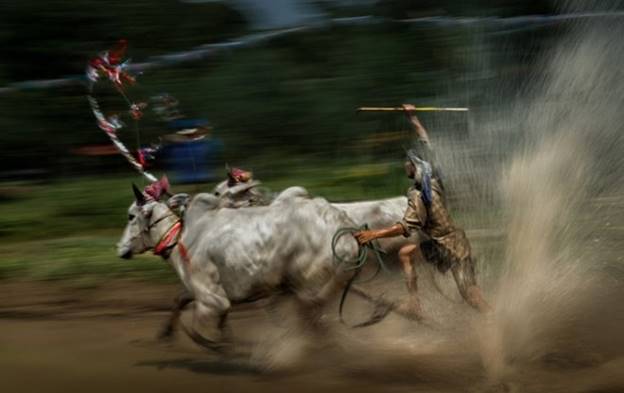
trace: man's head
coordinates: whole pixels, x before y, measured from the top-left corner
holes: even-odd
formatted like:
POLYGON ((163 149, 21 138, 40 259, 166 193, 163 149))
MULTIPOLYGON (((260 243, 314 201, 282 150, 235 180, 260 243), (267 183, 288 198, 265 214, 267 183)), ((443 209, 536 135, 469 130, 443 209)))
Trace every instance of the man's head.
POLYGON ((406 154, 406 160, 404 165, 407 176, 414 181, 415 186, 423 191, 426 201, 431 201, 431 189, 432 167, 430 163, 421 158, 417 151, 413 149, 409 149, 406 154))
POLYGON ((406 159, 404 163, 404 169, 406 174, 408 178, 413 179, 415 178, 417 173, 417 169, 415 165, 408 159, 406 159))
POLYGON ((431 176, 431 165, 426 160, 422 159, 419 153, 415 149, 411 149, 406 152, 406 159, 404 165, 406 173, 408 177, 417 181, 422 180, 423 176, 427 175, 431 176))

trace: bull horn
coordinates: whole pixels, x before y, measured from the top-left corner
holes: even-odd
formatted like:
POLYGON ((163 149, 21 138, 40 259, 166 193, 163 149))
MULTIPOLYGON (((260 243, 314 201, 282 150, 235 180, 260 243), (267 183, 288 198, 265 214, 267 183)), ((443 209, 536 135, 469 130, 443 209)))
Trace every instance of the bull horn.
POLYGON ((136 202, 138 206, 144 205, 146 201, 145 197, 143 194, 133 182, 132 187, 133 191, 135 195, 136 202))

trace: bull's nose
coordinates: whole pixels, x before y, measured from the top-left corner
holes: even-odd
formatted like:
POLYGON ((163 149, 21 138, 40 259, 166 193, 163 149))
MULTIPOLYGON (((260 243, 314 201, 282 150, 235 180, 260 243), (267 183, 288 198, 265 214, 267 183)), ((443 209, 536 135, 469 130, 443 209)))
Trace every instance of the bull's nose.
POLYGON ((119 254, 120 258, 127 259, 131 259, 132 257, 132 250, 128 250, 119 254))

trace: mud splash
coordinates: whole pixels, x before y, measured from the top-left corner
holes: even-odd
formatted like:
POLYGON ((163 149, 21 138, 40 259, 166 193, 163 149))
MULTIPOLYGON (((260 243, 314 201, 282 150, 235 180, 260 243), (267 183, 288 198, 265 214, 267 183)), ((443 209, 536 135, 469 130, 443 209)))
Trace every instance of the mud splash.
MULTIPOLYGON (((457 221, 466 228, 479 258, 479 279, 496 310, 486 318, 476 315, 460 298, 451 277, 441 276, 426 266, 419 266, 421 301, 430 326, 418 325, 392 317, 376 327, 355 332, 337 329, 331 345, 320 343, 303 344, 292 331, 277 334, 256 350, 254 360, 271 370, 289 368, 303 358, 317 373, 332 372, 378 383, 407 385, 425 391, 585 392, 592 391, 624 391, 624 264, 624 181, 624 74, 620 65, 624 63, 624 29, 614 20, 579 23, 542 59, 515 98, 500 95, 500 83, 490 89, 491 96, 500 96, 494 107, 480 108, 468 141, 433 139, 443 171, 448 178, 460 211, 457 221)), ((406 295, 402 282, 379 283, 377 290, 397 299, 406 295)))
MULTIPOLYGON (((624 59, 623 28, 612 21, 576 25, 572 32, 550 53, 510 107, 485 110, 468 142, 436 141, 444 170, 454 184, 462 184, 460 200, 480 213, 460 216, 459 222, 468 229, 494 227, 502 233, 499 240, 488 242, 472 239, 480 257, 480 278, 496 310, 485 319, 476 315, 460 301, 451 279, 437 276, 427 267, 419 267, 423 308, 436 328, 432 329, 392 319, 356 337, 343 331, 339 341, 349 356, 339 355, 344 367, 363 377, 417 385, 421 388, 442 391, 477 391, 551 392, 624 391, 624 301, 624 270, 622 259, 624 232, 624 112, 624 75, 620 69, 624 59)), ((395 288, 398 298, 404 288, 395 288)))
MULTIPOLYGON (((494 286, 495 314, 481 335, 484 361, 489 378, 493 380, 513 379, 525 367, 573 369, 595 370, 596 377, 584 381, 624 388, 624 377, 613 374, 599 374, 605 365, 624 364, 624 343, 619 332, 624 326, 624 308, 617 299, 622 299, 624 285, 620 253, 624 232, 609 230, 609 220, 622 220, 607 213, 622 211, 622 153, 624 147, 621 124, 624 119, 619 109, 623 102, 624 84, 618 64, 624 57, 624 46, 612 26, 579 26, 579 30, 561 45, 544 69, 544 74, 535 78, 530 100, 517 103, 524 110, 512 114, 511 118, 525 118, 521 128, 526 134, 504 170, 499 184, 506 238, 501 270, 494 286), (600 202, 606 196, 610 196, 611 203, 600 202)), ((568 391, 578 391, 571 384, 568 391)))
MULTIPOLYGON (((495 202, 501 213, 473 219, 474 223, 495 221, 504 231, 504 245, 500 254, 484 251, 486 257, 481 266, 487 278, 488 288, 496 308, 489 320, 474 323, 487 380, 493 385, 509 383, 520 391, 575 391, 624 389, 624 377, 615 371, 624 364, 624 343, 621 332, 624 327, 624 278, 621 253, 624 231, 612 228, 624 219, 623 168, 624 137, 622 133, 624 94, 624 83, 620 65, 624 57, 624 45, 619 38, 624 29, 608 22, 580 25, 552 51, 542 65, 543 71, 528 81, 521 98, 513 103, 513 108, 482 118, 482 129, 475 131, 480 144, 489 148, 493 155, 484 162, 474 162, 472 200, 480 202, 482 211, 490 209, 488 203, 495 202), (478 180, 483 178, 494 180, 489 183, 478 180)), ((462 157, 452 162, 465 162, 467 157, 462 157)))

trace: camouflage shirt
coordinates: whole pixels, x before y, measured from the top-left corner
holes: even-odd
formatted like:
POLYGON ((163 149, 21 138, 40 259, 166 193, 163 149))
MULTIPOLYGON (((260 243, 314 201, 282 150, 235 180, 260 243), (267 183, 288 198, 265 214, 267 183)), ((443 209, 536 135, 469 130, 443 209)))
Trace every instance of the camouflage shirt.
POLYGON ((444 197, 443 190, 438 182, 433 178, 431 182, 432 194, 432 202, 427 206, 424 202, 422 196, 422 192, 415 187, 411 187, 408 191, 408 205, 403 219, 399 222, 403 227, 405 236, 409 236, 416 231, 421 231, 446 250, 455 260, 460 261, 470 257, 471 255, 471 250, 469 242, 463 230, 456 227, 447 210, 444 197))

